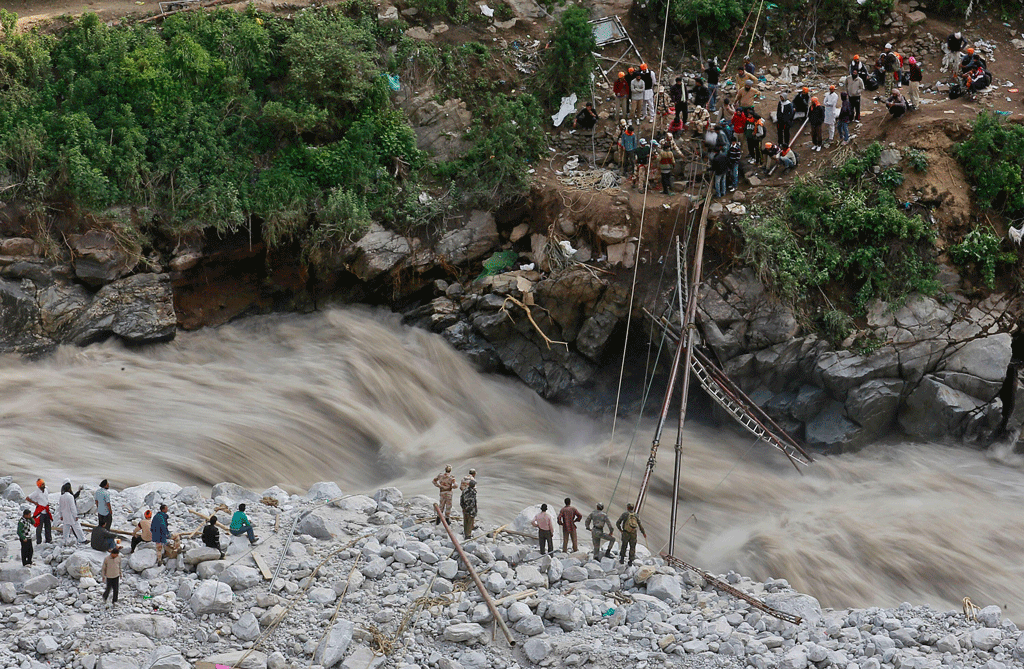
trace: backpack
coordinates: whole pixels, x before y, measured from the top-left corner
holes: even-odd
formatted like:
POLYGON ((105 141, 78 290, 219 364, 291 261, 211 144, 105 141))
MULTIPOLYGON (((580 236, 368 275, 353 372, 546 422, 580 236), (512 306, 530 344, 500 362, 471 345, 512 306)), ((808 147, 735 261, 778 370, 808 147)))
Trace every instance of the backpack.
POLYGON ((635 513, 627 513, 627 516, 623 524, 623 530, 628 533, 636 533, 639 527, 639 522, 635 513))

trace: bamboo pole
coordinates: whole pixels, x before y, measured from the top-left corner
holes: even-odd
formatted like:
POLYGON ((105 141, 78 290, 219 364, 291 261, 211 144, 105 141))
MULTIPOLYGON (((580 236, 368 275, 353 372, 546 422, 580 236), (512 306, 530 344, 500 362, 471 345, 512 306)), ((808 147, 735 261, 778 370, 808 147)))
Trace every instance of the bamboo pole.
POLYGON ((493 617, 502 630, 506 638, 511 646, 515 646, 515 641, 490 596, 468 558, 451 528, 448 523, 444 518, 439 505, 435 503, 434 507, 441 524, 446 531, 455 548, 470 574, 493 617))

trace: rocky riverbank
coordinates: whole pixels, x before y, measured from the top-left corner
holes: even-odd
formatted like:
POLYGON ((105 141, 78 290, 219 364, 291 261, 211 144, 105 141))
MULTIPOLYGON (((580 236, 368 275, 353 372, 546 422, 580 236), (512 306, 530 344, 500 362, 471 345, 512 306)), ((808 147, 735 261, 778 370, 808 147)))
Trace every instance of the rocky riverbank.
MULTIPOLYGON (((168 503, 171 531, 188 534, 204 522, 194 511, 230 516, 226 510, 243 501, 262 541, 255 549, 277 579, 263 575, 244 537, 229 542, 226 557, 185 537, 181 555, 160 567, 150 543, 125 556, 120 601, 113 609, 103 605, 97 570, 105 554, 83 547, 40 546, 33 567, 21 567, 13 527, 24 493, 9 477, 0 480, 0 533, 0 625, 4 630, 0 666, 99 669, 183 669, 201 661, 260 669, 308 666, 498 669, 535 666, 644 667, 660 666, 849 669, 969 667, 1004 669, 1024 662, 1024 635, 994 607, 983 608, 974 622, 958 612, 904 604, 895 609, 823 610, 812 596, 794 592, 783 578, 758 583, 732 572, 720 578, 773 607, 804 618, 799 626, 779 620, 707 585, 697 574, 674 570, 639 546, 637 564, 628 568, 609 558, 594 562, 585 551, 540 557, 532 540, 497 528, 526 532, 536 508, 525 509, 514 518, 480 519, 477 535, 464 547, 516 639, 513 647, 492 631, 493 619, 443 530, 430 521, 432 500, 385 487, 370 496, 343 493, 335 483, 318 483, 305 495, 290 495, 277 487, 258 493, 230 483, 217 484, 206 498, 198 488, 157 481, 112 493, 115 529, 132 527, 145 509, 168 503)), ((87 490, 78 503, 87 520, 91 497, 87 490)))

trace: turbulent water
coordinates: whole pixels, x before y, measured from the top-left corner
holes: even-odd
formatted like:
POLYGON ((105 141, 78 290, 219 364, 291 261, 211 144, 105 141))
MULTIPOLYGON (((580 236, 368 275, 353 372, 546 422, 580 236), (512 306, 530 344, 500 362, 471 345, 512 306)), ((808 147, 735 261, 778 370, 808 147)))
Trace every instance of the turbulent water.
MULTIPOLYGON (((503 525, 526 505, 543 501, 557 507, 567 494, 586 513, 596 501, 608 501, 621 471, 612 506, 613 518, 633 495, 649 450, 651 425, 634 430, 635 421, 620 421, 613 444, 608 425, 547 404, 513 381, 480 375, 438 337, 399 326, 392 316, 367 311, 337 309, 313 315, 260 317, 215 329, 182 334, 172 343, 135 350, 111 342, 83 349, 67 348, 40 362, 0 358, 0 473, 13 473, 26 489, 38 475, 56 481, 71 473, 77 482, 109 478, 116 487, 159 479, 207 484, 228 479, 260 490, 276 483, 297 493, 319 480, 335 480, 346 490, 368 491, 392 483, 408 493, 433 493, 429 480, 448 462, 460 477, 471 465, 479 471, 481 521, 503 525)), ((974 450, 899 443, 877 445, 859 454, 821 459, 800 477, 782 456, 727 429, 693 427, 684 434, 683 486, 678 554, 716 572, 733 569, 758 579, 781 577, 833 607, 888 605, 911 601, 956 608, 964 595, 981 605, 998 604, 1015 620, 1024 620, 1024 534, 1019 529, 1024 503, 1019 462, 996 461, 974 450)), ((672 445, 661 451, 659 468, 643 515, 652 551, 662 550, 667 540, 672 445)))

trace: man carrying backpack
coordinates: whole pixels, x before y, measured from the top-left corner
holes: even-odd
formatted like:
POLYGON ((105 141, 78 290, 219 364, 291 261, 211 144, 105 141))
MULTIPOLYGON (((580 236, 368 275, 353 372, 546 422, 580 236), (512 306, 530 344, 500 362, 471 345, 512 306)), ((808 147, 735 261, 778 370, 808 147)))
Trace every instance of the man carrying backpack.
POLYGON ((621 531, 621 544, 619 558, 620 564, 624 563, 627 546, 629 550, 629 567, 633 564, 635 557, 638 530, 646 538, 646 533, 638 516, 633 510, 635 505, 628 503, 625 511, 616 522, 616 527, 621 531))

